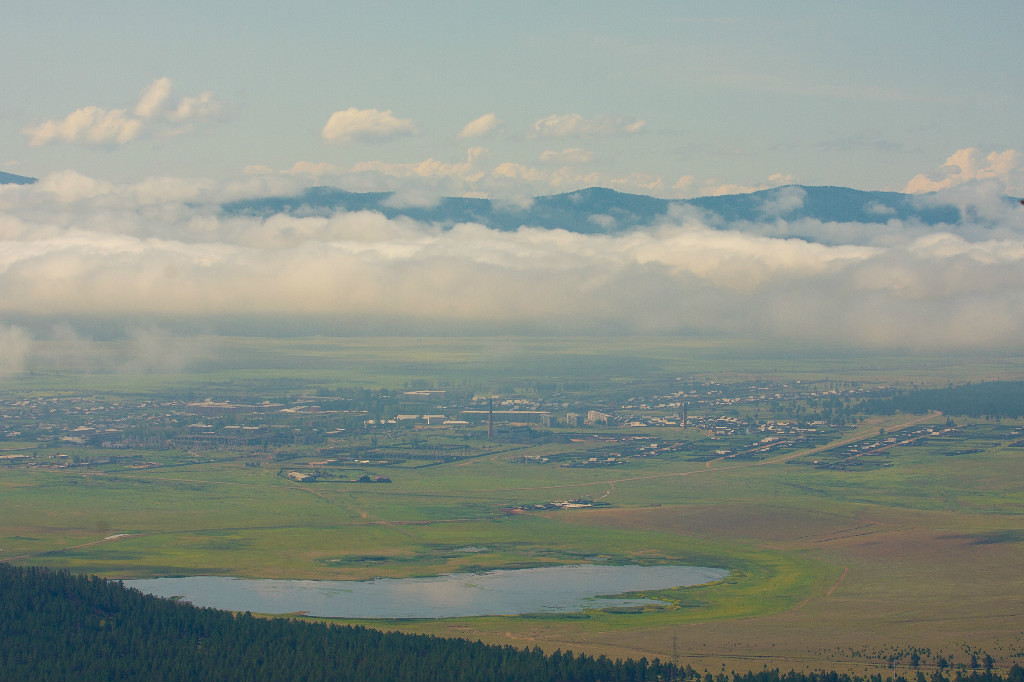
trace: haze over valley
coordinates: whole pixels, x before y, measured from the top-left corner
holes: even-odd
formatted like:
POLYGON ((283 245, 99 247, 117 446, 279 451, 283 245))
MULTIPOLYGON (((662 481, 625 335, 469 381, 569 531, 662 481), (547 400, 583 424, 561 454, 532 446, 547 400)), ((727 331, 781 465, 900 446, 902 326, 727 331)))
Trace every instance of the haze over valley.
POLYGON ((1021 133, 1024 4, 1007 0, 936 7, 920 3, 684 2, 354 3, 156 3, 51 1, 8 7, 0 30, 0 531, 0 678, 575 682, 1024 682, 1020 565, 1024 564, 1024 142, 1021 133))

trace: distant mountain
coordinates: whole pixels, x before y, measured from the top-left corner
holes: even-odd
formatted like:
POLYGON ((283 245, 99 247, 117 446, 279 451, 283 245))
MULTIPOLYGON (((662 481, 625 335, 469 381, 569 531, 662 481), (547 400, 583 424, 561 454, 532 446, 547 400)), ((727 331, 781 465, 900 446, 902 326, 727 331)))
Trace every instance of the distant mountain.
POLYGON ((8 173, 0 171, 0 184, 31 184, 37 182, 37 179, 35 178, 8 173))
POLYGON ((953 205, 934 206, 921 200, 921 196, 892 192, 864 191, 841 187, 792 185, 744 194, 696 198, 684 202, 715 214, 725 221, 769 222, 781 217, 787 220, 814 219, 823 222, 884 224, 891 220, 916 221, 929 225, 944 223, 958 223, 961 218, 959 209, 953 205))
POLYGON ((925 225, 956 224, 962 219, 958 207, 921 200, 921 196, 889 192, 863 191, 846 188, 790 185, 746 194, 704 197, 685 200, 670 200, 594 187, 557 195, 536 197, 528 207, 518 208, 484 199, 448 197, 431 206, 405 206, 396 201, 396 195, 387 192, 355 193, 331 187, 313 187, 298 195, 241 200, 221 205, 227 214, 262 216, 284 213, 300 216, 318 215, 325 216, 341 211, 376 211, 389 218, 404 217, 449 227, 464 222, 480 223, 493 229, 512 231, 524 226, 566 230, 587 234, 616 233, 650 226, 665 218, 671 209, 698 209, 710 225, 743 222, 759 225, 770 224, 782 219, 790 222, 807 219, 828 223, 855 223, 883 225, 892 220, 915 221, 925 225))
POLYGON ((403 206, 394 202, 392 192, 354 193, 331 187, 313 187, 296 196, 242 200, 222 205, 223 210, 230 214, 265 216, 283 213, 298 215, 330 215, 339 211, 376 211, 391 219, 401 216, 449 227, 459 223, 473 222, 504 231, 513 231, 524 225, 553 229, 559 228, 582 233, 605 233, 649 225, 666 214, 672 202, 652 197, 622 193, 602 188, 590 188, 560 195, 537 197, 528 208, 518 208, 478 198, 445 197, 434 206, 403 206))

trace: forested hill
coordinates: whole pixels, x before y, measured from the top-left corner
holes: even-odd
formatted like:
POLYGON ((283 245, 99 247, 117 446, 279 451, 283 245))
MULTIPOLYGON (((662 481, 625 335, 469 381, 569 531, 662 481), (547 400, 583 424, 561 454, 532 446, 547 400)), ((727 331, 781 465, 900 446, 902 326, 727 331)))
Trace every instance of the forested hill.
POLYGON ((0 171, 0 184, 31 184, 37 182, 36 178, 18 175, 0 171))
POLYGON ((382 632, 372 629, 238 615, 150 596, 112 581, 37 568, 19 568, 0 563, 0 679, 27 682, 34 680, 244 680, 396 682, 516 682, 626 680, 682 680, 699 678, 694 671, 655 661, 614 660, 557 653, 548 657, 540 651, 488 645, 465 640, 382 632))
POLYGON ((904 391, 893 397, 865 400, 859 408, 869 414, 893 414, 900 412, 922 414, 929 411, 938 411, 948 415, 973 417, 1012 418, 1024 417, 1024 381, 990 381, 933 389, 923 389, 904 391))
POLYGON ((509 231, 524 226, 566 230, 585 234, 614 233, 648 227, 668 219, 671 211, 696 211, 712 224, 774 224, 779 220, 872 225, 879 229, 892 220, 930 225, 958 224, 962 218, 960 210, 932 195, 913 195, 891 192, 863 191, 840 187, 817 187, 792 185, 736 195, 702 197, 685 200, 670 200, 594 187, 556 195, 535 197, 521 206, 478 198, 446 197, 427 205, 408 204, 391 192, 357 193, 331 187, 312 187, 297 195, 245 199, 222 204, 220 209, 230 215, 269 216, 279 214, 302 216, 329 216, 339 212, 373 211, 392 219, 402 217, 448 227, 461 223, 478 223, 497 230, 509 231))
MULTIPOLYGON (((517 649, 455 639, 382 632, 361 627, 340 626, 238 615, 149 596, 112 581, 37 568, 19 568, 0 563, 0 679, 27 682, 38 680, 109 680, 186 681, 278 680, 386 682, 599 682, 652 680, 698 682, 858 682, 859 678, 834 673, 808 674, 764 670, 743 675, 702 675, 691 668, 642 659, 617 660, 558 652, 547 656, 538 649, 517 649)), ((974 682, 1024 682, 1024 670, 1015 665, 1006 678, 987 671, 956 679, 974 682)), ((941 673, 934 673, 931 682, 949 682, 941 673)))

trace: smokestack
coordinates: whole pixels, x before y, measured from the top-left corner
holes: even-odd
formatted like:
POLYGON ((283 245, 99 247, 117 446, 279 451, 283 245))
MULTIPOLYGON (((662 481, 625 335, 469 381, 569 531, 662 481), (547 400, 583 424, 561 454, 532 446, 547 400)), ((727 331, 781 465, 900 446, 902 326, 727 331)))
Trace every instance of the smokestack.
POLYGON ((489 398, 488 407, 488 441, 491 441, 493 438, 493 398, 489 398))

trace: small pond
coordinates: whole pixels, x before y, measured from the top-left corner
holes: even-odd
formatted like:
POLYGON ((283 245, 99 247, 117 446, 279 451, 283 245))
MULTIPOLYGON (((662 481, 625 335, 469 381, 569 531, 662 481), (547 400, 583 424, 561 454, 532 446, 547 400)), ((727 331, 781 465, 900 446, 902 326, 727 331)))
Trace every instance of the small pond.
POLYGON ((362 581, 255 580, 208 576, 127 580, 123 584, 150 594, 166 597, 179 597, 196 605, 234 611, 248 611, 273 614, 306 613, 313 616, 347 618, 437 618, 544 613, 569 613, 598 608, 639 606, 660 603, 653 600, 607 597, 630 592, 696 585, 717 581, 728 575, 725 569, 666 565, 645 566, 629 565, 621 566, 580 564, 475 573, 449 574, 434 577, 394 579, 384 578, 362 581))

